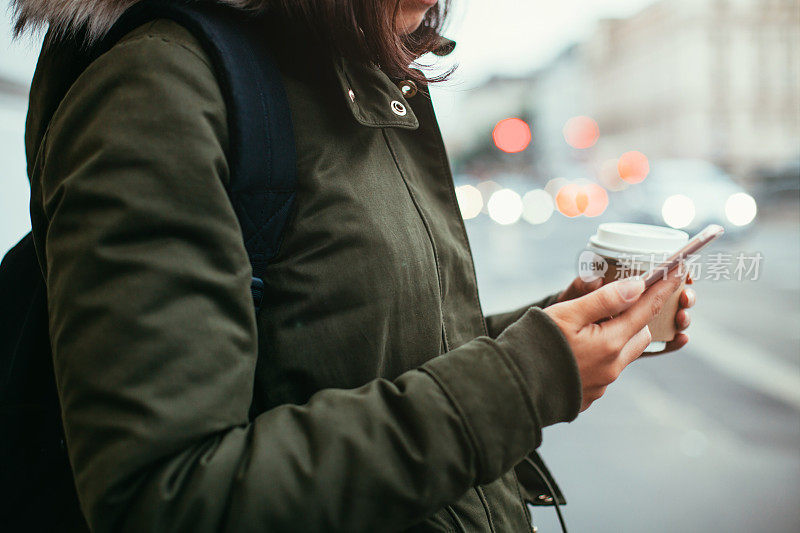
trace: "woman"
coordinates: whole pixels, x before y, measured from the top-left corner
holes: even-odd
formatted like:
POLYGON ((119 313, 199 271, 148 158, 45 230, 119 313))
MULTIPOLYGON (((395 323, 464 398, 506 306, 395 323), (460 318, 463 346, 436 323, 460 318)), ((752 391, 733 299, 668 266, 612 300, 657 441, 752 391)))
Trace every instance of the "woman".
MULTIPOLYGON (((531 524, 514 468, 540 444, 542 427, 576 418, 650 341, 646 325, 681 281, 673 276, 645 292, 641 281, 617 282, 601 288, 576 282, 563 293, 514 312, 483 318, 471 258, 438 128, 422 75, 407 65, 427 50, 445 54, 452 45, 437 35, 447 9, 434 0, 226 1, 238 7, 270 11, 264 33, 271 41, 289 97, 298 156, 297 211, 285 233, 279 255, 267 269, 262 310, 254 316, 249 291, 251 272, 237 220, 226 195, 228 138, 225 103, 206 52, 186 29, 168 19, 147 23, 129 33, 81 74, 58 105, 46 132, 27 131, 33 234, 46 273, 52 348, 69 452, 82 509, 93 531, 132 531, 526 531, 531 524)), ((17 0, 18 28, 48 22, 55 31, 88 28, 93 39, 102 35, 131 2, 17 0)), ((61 79, 55 68, 38 72, 31 94, 31 117, 61 79)), ((675 316, 679 327, 689 326, 683 309, 675 316)), ((689 339, 681 334, 669 347, 676 350, 689 339)))

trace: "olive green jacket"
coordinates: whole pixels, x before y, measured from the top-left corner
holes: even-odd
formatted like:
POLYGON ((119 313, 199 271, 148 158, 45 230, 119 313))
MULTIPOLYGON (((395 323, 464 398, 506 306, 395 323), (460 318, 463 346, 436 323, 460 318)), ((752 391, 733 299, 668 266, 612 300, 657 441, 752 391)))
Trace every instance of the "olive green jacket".
POLYGON ((51 96, 63 78, 58 65, 41 60, 32 86, 27 134, 33 233, 48 289, 51 341, 68 448, 83 512, 94 531, 529 531, 530 520, 513 467, 541 443, 542 427, 576 418, 581 403, 580 382, 574 356, 557 326, 537 307, 483 319, 471 255, 433 109, 426 89, 406 99, 395 81, 376 68, 326 56, 298 42, 277 51, 293 115, 298 158, 297 209, 286 231, 279 254, 265 275, 264 305, 256 317, 249 290, 251 273, 238 222, 226 194, 228 144, 225 104, 209 61, 198 42, 178 24, 160 19, 136 29, 88 67, 58 104, 51 96), (48 128, 40 118, 58 105, 48 128))

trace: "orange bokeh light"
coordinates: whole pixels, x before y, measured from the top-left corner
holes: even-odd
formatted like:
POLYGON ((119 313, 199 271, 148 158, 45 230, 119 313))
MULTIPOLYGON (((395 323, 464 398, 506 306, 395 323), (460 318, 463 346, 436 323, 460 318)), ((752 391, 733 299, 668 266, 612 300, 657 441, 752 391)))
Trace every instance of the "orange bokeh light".
POLYGON ((608 195, 605 189, 599 185, 595 184, 585 185, 583 189, 588 198, 588 204, 583 214, 588 217, 595 217, 601 215, 607 208, 609 201, 608 195))
POLYGON ((589 205, 589 198, 585 191, 581 190, 576 194, 575 199, 575 204, 577 208, 580 213, 584 213, 589 205))
POLYGON ((579 149, 586 149, 592 147, 597 143, 600 134, 597 122, 588 116, 577 116, 568 120, 563 129, 563 134, 567 143, 574 148, 579 149))
POLYGON ((640 152, 636 151, 625 152, 619 159, 618 164, 618 169, 620 178, 629 183, 640 183, 646 178, 650 170, 648 158, 640 152))
POLYGON ((508 118, 498 122, 493 131, 492 135, 495 145, 501 150, 507 153, 517 153, 525 150, 532 140, 532 136, 530 128, 526 122, 518 118, 508 118))
POLYGON ((579 216, 582 212, 577 205, 577 197, 581 190, 581 186, 571 183, 560 188, 556 196, 556 205, 559 212, 566 216, 571 218, 579 216))
POLYGON ((560 213, 568 217, 573 218, 582 214, 588 217, 596 217, 603 213, 607 208, 609 201, 608 195, 604 188, 596 184, 579 185, 574 183, 570 183, 561 187, 556 195, 556 206, 560 213))

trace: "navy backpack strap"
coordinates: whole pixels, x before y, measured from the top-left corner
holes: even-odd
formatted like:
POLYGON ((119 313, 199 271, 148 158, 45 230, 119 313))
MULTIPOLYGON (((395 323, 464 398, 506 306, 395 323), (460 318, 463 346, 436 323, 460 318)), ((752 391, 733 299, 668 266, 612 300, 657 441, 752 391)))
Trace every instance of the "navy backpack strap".
POLYGON ((259 19, 251 14, 211 2, 162 2, 145 0, 128 9, 104 38, 100 46, 93 48, 95 57, 112 46, 126 33, 151 19, 164 18, 173 20, 187 29, 197 38, 212 61, 228 111, 229 146, 228 161, 230 171, 229 196, 239 221, 252 269, 251 291, 257 311, 260 307, 264 288, 263 277, 268 263, 277 255, 285 226, 291 214, 296 194, 296 155, 290 110, 281 75, 263 39, 263 28, 259 28, 259 19))

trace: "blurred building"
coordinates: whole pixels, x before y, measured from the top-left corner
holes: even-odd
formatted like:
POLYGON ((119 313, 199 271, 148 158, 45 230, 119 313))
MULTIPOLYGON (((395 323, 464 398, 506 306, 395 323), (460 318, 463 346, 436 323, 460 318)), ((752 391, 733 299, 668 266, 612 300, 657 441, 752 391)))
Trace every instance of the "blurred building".
POLYGON ((798 0, 661 0, 627 20, 602 20, 595 33, 581 48, 588 76, 592 81, 588 104, 603 131, 602 155, 612 156, 626 150, 637 149, 652 157, 694 157, 712 161, 747 179, 757 168, 778 166, 800 156, 800 17, 798 0))
POLYGON ((532 91, 527 94, 525 106, 532 109, 533 127, 535 134, 535 147, 537 151, 538 167, 545 173, 555 176, 579 177, 573 167, 586 163, 593 155, 593 151, 576 151, 565 142, 563 132, 566 122, 572 117, 592 114, 589 104, 593 83, 583 57, 582 45, 575 44, 566 48, 547 65, 532 76, 532 91))
MULTIPOLYGON (((779 169, 800 156, 800 0, 659 0, 628 19, 601 20, 592 34, 583 42, 571 46, 538 71, 517 81, 503 80, 503 86, 524 87, 526 91, 505 91, 500 99, 496 93, 502 89, 490 81, 468 94, 465 109, 487 109, 477 103, 488 97, 496 104, 496 119, 523 112, 532 118, 537 166, 550 174, 576 177, 574 169, 599 168, 602 163, 632 149, 642 152, 652 159, 677 158, 699 158, 719 164, 747 182, 765 169, 779 169), (562 131, 567 119, 582 114, 596 119, 601 131, 599 143, 587 150, 574 150, 565 143, 562 131)), ((471 144, 484 143, 494 122, 475 116, 463 128, 454 155, 471 144)))
POLYGON ((27 98, 28 92, 28 86, 16 80, 7 78, 1 75, 0 76, 0 97, 17 98, 27 98))

